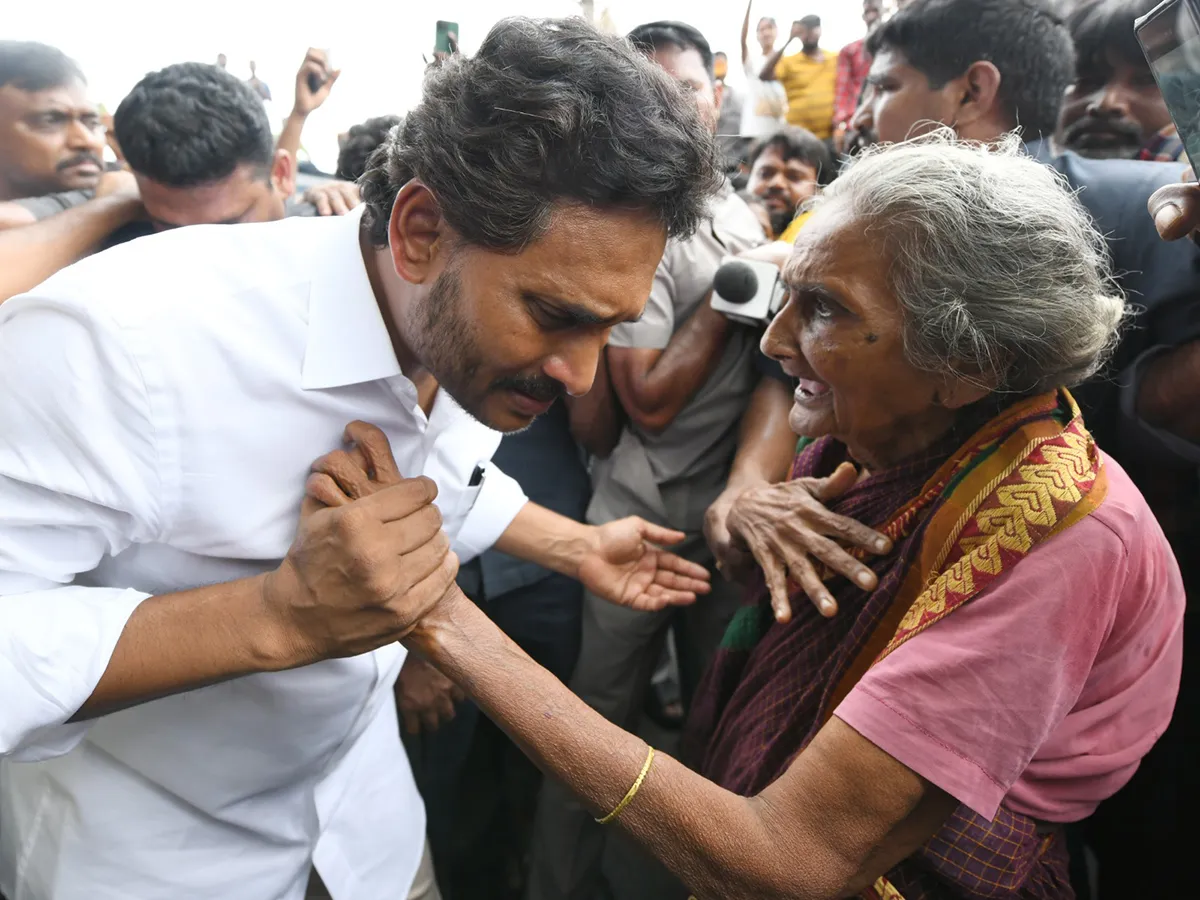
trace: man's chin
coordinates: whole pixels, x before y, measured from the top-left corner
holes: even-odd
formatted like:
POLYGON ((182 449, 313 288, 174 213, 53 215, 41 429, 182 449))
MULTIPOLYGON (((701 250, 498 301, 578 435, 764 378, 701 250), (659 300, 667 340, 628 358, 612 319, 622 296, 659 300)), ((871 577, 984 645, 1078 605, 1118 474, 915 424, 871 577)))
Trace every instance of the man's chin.
POLYGON ((1082 146, 1078 144, 1068 145, 1067 149, 1071 150, 1079 155, 1087 158, 1100 160, 1117 159, 1134 159, 1141 150, 1141 145, 1119 144, 1108 144, 1092 146, 1082 146))
POLYGON ((52 192, 64 192, 74 190, 93 190, 98 186, 102 173, 98 172, 94 173, 89 172, 85 173, 64 173, 59 179, 57 184, 52 192))
POLYGON ((469 414, 487 427, 505 434, 514 434, 525 430, 531 426, 537 417, 514 409, 504 401, 504 392, 490 393, 477 402, 465 403, 456 397, 456 401, 469 414))

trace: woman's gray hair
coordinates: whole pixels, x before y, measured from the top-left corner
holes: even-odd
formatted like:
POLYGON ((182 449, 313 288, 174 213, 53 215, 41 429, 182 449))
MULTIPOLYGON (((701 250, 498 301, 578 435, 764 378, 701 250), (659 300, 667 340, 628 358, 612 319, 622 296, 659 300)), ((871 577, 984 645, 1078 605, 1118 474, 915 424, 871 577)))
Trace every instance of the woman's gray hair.
POLYGON ((828 204, 848 204, 854 215, 865 222, 867 236, 878 239, 890 260, 890 281, 905 318, 904 346, 910 362, 921 370, 958 376, 997 392, 1028 394, 1078 384, 1099 370, 1116 344, 1126 305, 1112 277, 1106 243, 1062 177, 1054 170, 1024 155, 1015 134, 991 145, 961 142, 946 128, 917 139, 868 151, 812 202, 813 209, 828 204))

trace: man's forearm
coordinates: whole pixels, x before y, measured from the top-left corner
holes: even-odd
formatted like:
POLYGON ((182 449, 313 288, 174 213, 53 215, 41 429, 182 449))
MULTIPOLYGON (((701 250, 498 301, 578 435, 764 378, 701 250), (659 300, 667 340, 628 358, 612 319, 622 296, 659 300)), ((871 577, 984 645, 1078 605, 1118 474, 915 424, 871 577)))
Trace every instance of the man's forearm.
POLYGON ((1145 367, 1137 397, 1137 414, 1148 424, 1167 431, 1193 443, 1200 443, 1200 340, 1180 346, 1150 361, 1145 367))
POLYGON ((76 714, 72 721, 86 720, 149 701, 244 675, 290 668, 316 661, 305 657, 299 649, 282 640, 263 598, 264 575, 231 582, 148 598, 137 607, 127 621, 105 671, 90 698, 76 714))
POLYGON ((30 290, 61 269, 77 261, 91 251, 116 229, 136 219, 142 209, 139 201, 123 197, 111 196, 94 199, 35 223, 0 232, 0 302, 30 290))
POLYGON ((775 70, 786 49, 790 44, 792 39, 790 37, 778 50, 774 51, 766 61, 762 71, 759 76, 761 81, 773 81, 777 80, 775 70))
POLYGON ((746 487, 780 482, 787 476, 795 451, 798 439, 788 423, 793 401, 793 393, 786 384, 774 377, 764 375, 752 395, 750 404, 739 426, 738 448, 727 483, 729 488, 746 487))
MULTIPOLYGON (((712 307, 707 296, 692 315, 674 335, 645 373, 622 372, 618 355, 612 363, 614 383, 626 412, 641 427, 652 432, 661 431, 670 425, 718 366, 732 330, 738 326, 712 307), (622 385, 629 396, 622 396, 622 385)), ((620 354, 623 348, 613 348, 614 354, 620 354)))
POLYGON ((286 150, 295 163, 298 159, 298 155, 301 144, 302 132, 307 117, 303 114, 293 110, 286 119, 276 145, 276 150, 286 150))
POLYGON ((525 504, 495 544, 495 549, 524 560, 535 563, 553 571, 575 578, 585 556, 595 548, 594 529, 590 526, 577 522, 534 503, 530 502, 525 504))

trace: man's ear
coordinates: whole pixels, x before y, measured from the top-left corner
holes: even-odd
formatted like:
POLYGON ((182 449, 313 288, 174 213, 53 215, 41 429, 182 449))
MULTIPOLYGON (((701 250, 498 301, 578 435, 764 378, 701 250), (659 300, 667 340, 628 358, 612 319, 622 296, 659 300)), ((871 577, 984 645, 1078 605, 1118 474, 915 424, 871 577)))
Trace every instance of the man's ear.
POLYGON ((400 277, 412 284, 424 284, 436 271, 439 251, 443 249, 447 239, 447 226, 442 216, 438 202, 431 191, 419 179, 412 179, 399 190, 391 211, 388 230, 390 252, 395 270, 400 277))
POLYGON ((954 126, 960 137, 969 140, 991 140, 995 138, 995 122, 1003 115, 999 107, 999 93, 1002 77, 997 67, 989 61, 976 61, 958 78, 952 82, 958 95, 958 107, 954 114, 954 126))
POLYGON ((296 185, 296 162, 288 151, 281 149, 276 151, 272 162, 270 174, 272 185, 285 199, 291 197, 295 191, 296 185))

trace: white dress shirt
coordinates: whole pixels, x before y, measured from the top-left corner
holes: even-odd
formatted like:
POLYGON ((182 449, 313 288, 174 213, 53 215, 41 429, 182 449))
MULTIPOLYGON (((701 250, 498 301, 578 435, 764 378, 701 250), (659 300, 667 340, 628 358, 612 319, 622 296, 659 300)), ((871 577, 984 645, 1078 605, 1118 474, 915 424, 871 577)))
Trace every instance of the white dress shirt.
POLYGON ((293 540, 308 469, 317 457, 341 445, 344 426, 355 418, 373 422, 387 433, 402 474, 425 474, 437 482, 445 529, 463 560, 491 546, 526 501, 517 483, 487 464, 501 437, 466 414, 444 391, 425 417, 413 385, 401 372, 366 274, 358 243, 359 213, 340 218, 296 218, 269 224, 192 227, 131 242, 70 267, 33 291, 0 306, 0 842, 0 890, 11 900, 300 900, 313 860, 336 900, 404 898, 422 852, 425 816, 399 738, 391 690, 405 653, 397 644, 363 656, 229 681, 76 725, 66 722, 92 693, 131 612, 145 597, 248 576, 275 568, 293 540), (477 465, 484 471, 482 485, 470 486, 477 465))

